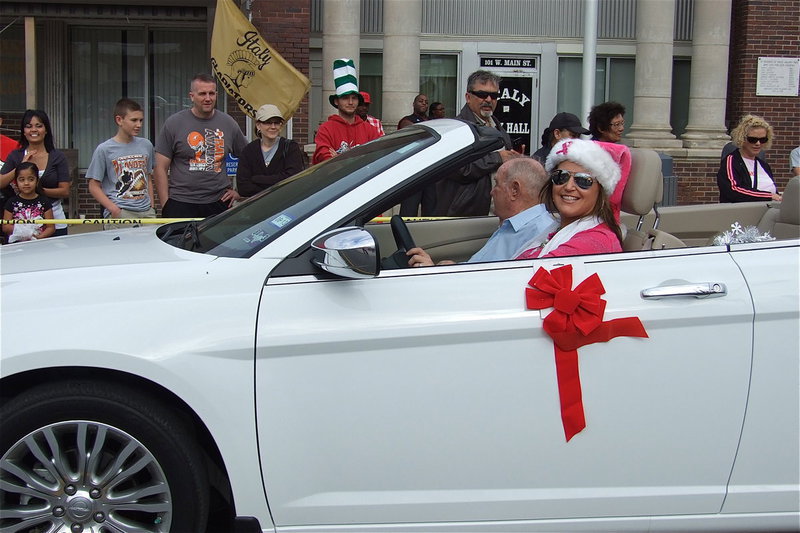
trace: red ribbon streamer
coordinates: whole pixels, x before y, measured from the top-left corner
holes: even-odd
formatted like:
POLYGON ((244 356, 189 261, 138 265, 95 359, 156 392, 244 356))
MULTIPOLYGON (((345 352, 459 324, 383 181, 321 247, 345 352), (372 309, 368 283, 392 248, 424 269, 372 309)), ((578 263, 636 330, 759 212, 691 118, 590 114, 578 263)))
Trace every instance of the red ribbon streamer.
POLYGON ((549 271, 540 267, 531 279, 525 291, 527 308, 537 310, 553 307, 553 311, 544 318, 543 329, 553 338, 562 421, 567 441, 586 427, 582 398, 577 348, 597 342, 606 342, 619 336, 649 337, 638 317, 622 318, 604 322, 603 318, 606 302, 600 296, 606 292, 598 275, 594 273, 572 290, 572 265, 568 264, 549 271))

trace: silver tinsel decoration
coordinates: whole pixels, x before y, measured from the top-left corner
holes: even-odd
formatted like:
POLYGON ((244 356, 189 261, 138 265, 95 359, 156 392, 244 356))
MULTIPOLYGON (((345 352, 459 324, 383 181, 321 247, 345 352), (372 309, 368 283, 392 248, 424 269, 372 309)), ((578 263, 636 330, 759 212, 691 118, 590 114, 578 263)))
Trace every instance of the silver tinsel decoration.
POLYGON ((747 226, 743 228, 739 222, 736 222, 731 225, 731 230, 726 231, 721 234, 716 236, 713 241, 713 245, 724 245, 772 241, 776 239, 768 232, 761 233, 756 226, 747 226))

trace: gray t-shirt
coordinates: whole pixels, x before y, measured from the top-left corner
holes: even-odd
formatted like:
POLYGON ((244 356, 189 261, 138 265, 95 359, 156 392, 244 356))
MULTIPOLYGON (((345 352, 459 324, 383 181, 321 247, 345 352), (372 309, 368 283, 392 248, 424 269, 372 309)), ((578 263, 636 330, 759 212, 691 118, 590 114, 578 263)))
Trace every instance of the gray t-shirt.
POLYGON ((239 155, 247 143, 242 131, 234 119, 224 112, 216 110, 210 119, 202 119, 195 116, 189 108, 167 118, 163 128, 156 140, 155 151, 171 159, 169 182, 169 196, 178 201, 197 204, 205 204, 214 202, 220 199, 226 189, 231 188, 231 182, 226 172, 225 159, 228 153, 239 155))
MULTIPOLYGON (((154 149, 152 143, 147 139, 135 136, 130 143, 120 143, 111 138, 97 146, 94 153, 86 174, 86 179, 93 179, 100 182, 103 191, 114 204, 123 209, 134 211, 148 211, 151 206, 149 190, 149 177, 152 173, 154 162, 154 149)), ((104 210, 104 217, 110 214, 104 210)))
POLYGON ((800 167, 800 146, 794 148, 790 153, 790 170, 796 167, 800 167))

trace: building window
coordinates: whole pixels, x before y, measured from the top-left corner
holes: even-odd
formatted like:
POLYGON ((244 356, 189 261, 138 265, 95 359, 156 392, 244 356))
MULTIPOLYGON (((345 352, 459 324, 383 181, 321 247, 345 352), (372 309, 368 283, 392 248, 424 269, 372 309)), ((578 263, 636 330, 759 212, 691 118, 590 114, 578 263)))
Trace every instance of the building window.
POLYGON ((583 122, 586 118, 581 116, 582 66, 582 62, 581 58, 569 57, 559 57, 558 82, 557 105, 557 112, 568 112, 580 117, 583 122))
POLYGON ((378 118, 382 118, 382 54, 378 53, 362 53, 360 56, 361 65, 356 65, 359 78, 359 90, 370 93, 371 101, 369 114, 378 118))
MULTIPOLYGON (((151 118, 151 134, 154 139, 167 117, 183 109, 191 108, 192 104, 188 96, 191 78, 198 73, 212 74, 209 61, 210 53, 206 46, 206 29, 192 30, 160 29, 151 31, 149 35, 150 50, 149 95, 149 113, 145 115, 151 118)), ((223 88, 218 87, 218 107, 223 107, 226 93, 223 88)))
MULTIPOLYGON (((427 96, 429 103, 439 101, 445 105, 446 116, 454 117, 460 109, 458 96, 456 93, 458 85, 458 56, 453 54, 420 54, 420 92, 427 96)), ((380 118, 382 113, 382 54, 376 53, 361 53, 360 58, 361 63, 357 68, 359 75, 359 89, 370 93, 372 102, 370 106, 370 114, 380 118)), ((408 101, 408 113, 412 112, 412 101, 408 101)))
POLYGON ((686 58, 675 58, 673 62, 672 85, 670 119, 673 134, 678 138, 685 133, 688 122, 689 109, 691 60, 686 58))
POLYGON ((87 168, 96 145, 117 133, 112 110, 118 98, 128 97, 141 103, 145 111, 145 124, 141 135, 153 141, 169 115, 191 106, 188 96, 190 79, 194 73, 209 71, 205 28, 191 29, 184 28, 158 29, 143 27, 122 29, 73 26, 70 30, 70 43, 72 70, 69 117, 71 128, 72 147, 79 149, 79 167, 87 168))
MULTIPOLYGON (((24 27, 22 23, 12 23, 3 28, 0 44, 0 102, 3 112, 24 112, 26 105, 25 74, 25 54, 24 27)), ((9 128, 7 124, 3 129, 3 133, 16 139, 19 135, 19 128, 9 128)))
MULTIPOLYGON (((617 101, 626 108, 626 124, 633 124, 633 95, 635 60, 630 58, 603 58, 597 57, 596 62, 595 92, 593 101, 594 105, 607 101, 617 101)), ((580 117, 582 121, 586 121, 588 117, 581 117, 582 61, 582 57, 560 57, 559 62, 557 108, 557 112, 570 112, 580 117)))
POLYGON ((604 58, 607 75, 605 82, 605 98, 595 101, 600 104, 604 101, 615 101, 620 103, 625 106, 626 110, 625 119, 627 131, 635 121, 634 98, 635 60, 631 58, 604 58))
MULTIPOLYGON (((88 167, 95 146, 116 133, 113 112, 114 103, 124 95, 144 104, 144 83, 145 55, 144 30, 125 30, 105 28, 94 28, 90 31, 83 27, 72 27, 71 32, 71 56, 72 69, 70 115, 72 146, 79 150, 79 167, 88 167)), ((150 137, 144 129, 141 135, 150 137)))
MULTIPOLYGON (((634 96, 635 60, 631 58, 597 58, 594 104, 610 101, 620 102, 626 109, 626 133, 634 121, 634 96)), ((678 137, 684 133, 688 122, 689 88, 691 61, 685 58, 674 58, 673 63, 670 120, 673 134, 678 137)), ((559 112, 566 111, 580 116, 581 105, 582 57, 560 57, 559 62, 558 95, 557 103, 559 112)))
POLYGON ((442 102, 445 107, 445 116, 454 117, 460 110, 459 100, 457 95, 458 81, 458 56, 441 54, 422 54, 420 64, 420 89, 428 98, 429 103, 442 102))

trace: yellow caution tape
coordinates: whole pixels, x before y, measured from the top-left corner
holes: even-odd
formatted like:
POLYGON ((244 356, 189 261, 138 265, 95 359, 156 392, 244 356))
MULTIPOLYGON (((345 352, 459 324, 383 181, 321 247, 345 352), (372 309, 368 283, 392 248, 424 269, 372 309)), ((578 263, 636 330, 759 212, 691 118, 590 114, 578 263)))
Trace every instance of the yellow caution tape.
MULTIPOLYGON (((2 224, 35 224, 39 225, 44 224, 88 225, 133 225, 156 224, 165 224, 179 222, 202 220, 202 218, 147 218, 137 219, 88 218, 84 219, 20 219, 2 220, 2 224)), ((459 217, 402 217, 404 221, 418 221, 441 220, 450 219, 459 217)), ((381 223, 390 221, 392 217, 374 217, 371 222, 381 223)))
MULTIPOLYGON (((457 218, 464 218, 462 217, 401 217, 405 221, 420 221, 443 220, 447 220, 457 218)), ((389 222, 391 219, 391 217, 376 217, 371 220, 371 222, 389 222)))

